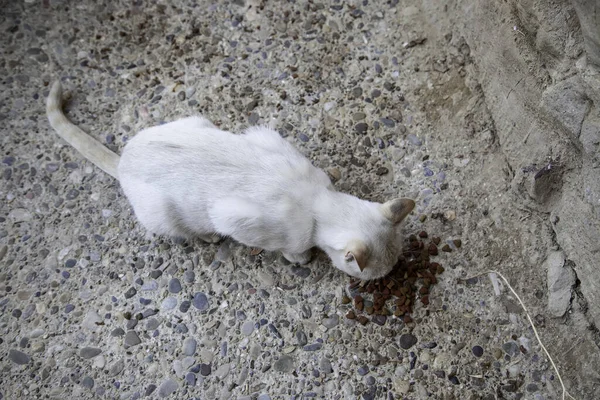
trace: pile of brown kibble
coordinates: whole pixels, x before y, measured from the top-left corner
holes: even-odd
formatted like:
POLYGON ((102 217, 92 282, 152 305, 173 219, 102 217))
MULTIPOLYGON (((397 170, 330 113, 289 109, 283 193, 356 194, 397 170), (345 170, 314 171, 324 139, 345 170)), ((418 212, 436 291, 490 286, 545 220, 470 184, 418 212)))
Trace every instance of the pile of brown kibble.
MULTIPOLYGON (((440 263, 431 261, 431 257, 438 256, 438 246, 442 240, 438 237, 432 237, 427 244, 428 232, 422 231, 417 235, 411 235, 408 239, 404 252, 390 274, 381 279, 370 281, 351 280, 348 289, 349 293, 353 293, 353 299, 344 295, 341 303, 346 304, 353 303, 355 309, 349 311, 346 316, 349 319, 354 319, 365 326, 370 320, 383 326, 388 316, 401 317, 405 323, 412 322, 411 314, 418 296, 424 307, 428 306, 430 289, 437 283, 437 275, 441 274, 444 270, 440 263)), ((451 253, 452 249, 448 244, 444 244, 440 250, 451 253)), ((459 239, 453 241, 455 248, 460 248, 462 243, 459 239)))

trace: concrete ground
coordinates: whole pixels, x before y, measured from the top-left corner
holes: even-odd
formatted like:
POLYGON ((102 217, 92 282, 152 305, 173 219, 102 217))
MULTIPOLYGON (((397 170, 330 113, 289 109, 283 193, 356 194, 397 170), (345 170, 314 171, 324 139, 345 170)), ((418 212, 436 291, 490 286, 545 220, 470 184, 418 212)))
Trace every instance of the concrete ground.
POLYGON ((0 150, 0 399, 100 398, 299 399, 555 399, 563 396, 559 378, 535 337, 525 312, 507 286, 485 272, 494 269, 505 275, 525 303, 571 395, 578 400, 600 398, 598 333, 585 319, 585 303, 567 280, 564 290, 548 292, 547 273, 564 265, 546 216, 520 205, 510 187, 512 171, 500 149, 467 43, 453 31, 442 4, 432 13, 424 13, 417 1, 283 2, 251 1, 4 1, 0 8, 0 150), (445 269, 431 289, 427 308, 417 301, 411 322, 391 316, 363 325, 345 316, 354 306, 343 302, 349 278, 332 267, 322 253, 306 268, 287 264, 278 254, 254 251, 230 241, 215 245, 145 237, 116 181, 79 156, 50 130, 43 107, 50 82, 60 78, 70 97, 67 116, 117 153, 139 129, 199 112, 224 129, 238 132, 252 124, 271 124, 332 177, 338 190, 379 202, 401 195, 416 198, 418 206, 405 227, 407 236, 424 230, 451 244, 459 238, 463 245, 436 257, 445 269))

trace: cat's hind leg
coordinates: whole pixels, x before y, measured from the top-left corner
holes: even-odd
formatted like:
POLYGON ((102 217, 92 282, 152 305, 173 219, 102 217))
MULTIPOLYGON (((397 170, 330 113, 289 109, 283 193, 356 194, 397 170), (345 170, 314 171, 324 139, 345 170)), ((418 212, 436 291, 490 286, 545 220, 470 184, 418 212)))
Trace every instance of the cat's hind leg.
POLYGON ((205 242, 210 243, 217 243, 219 242, 224 238, 218 234, 214 233, 216 234, 204 234, 198 235, 198 239, 199 238, 205 242))
POLYGON ((297 263, 303 265, 309 263, 312 257, 312 253, 311 249, 301 253, 290 253, 282 252, 282 254, 286 259, 292 263, 297 263))

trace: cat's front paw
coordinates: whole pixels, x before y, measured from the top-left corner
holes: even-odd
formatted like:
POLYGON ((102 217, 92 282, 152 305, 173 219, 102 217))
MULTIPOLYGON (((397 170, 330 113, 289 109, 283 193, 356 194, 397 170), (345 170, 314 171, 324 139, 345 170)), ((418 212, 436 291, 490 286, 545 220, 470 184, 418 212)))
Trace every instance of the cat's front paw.
POLYGON ((303 265, 309 263, 312 257, 312 253, 310 249, 302 253, 288 253, 282 252, 282 254, 286 259, 292 263, 297 263, 303 265))

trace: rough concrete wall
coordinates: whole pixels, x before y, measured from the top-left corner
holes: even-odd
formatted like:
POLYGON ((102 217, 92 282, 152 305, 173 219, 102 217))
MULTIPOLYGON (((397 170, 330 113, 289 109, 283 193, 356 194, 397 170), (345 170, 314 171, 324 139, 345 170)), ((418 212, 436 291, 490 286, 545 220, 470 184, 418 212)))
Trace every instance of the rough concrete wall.
POLYGON ((583 35, 588 61, 600 67, 600 3, 596 0, 572 0, 573 5, 577 13, 583 35))
POLYGON ((513 189, 524 205, 547 215, 556 235, 556 241, 577 274, 581 291, 589 306, 588 315, 596 327, 600 325, 600 120, 600 4, 595 0, 552 1, 526 0, 502 2, 459 0, 457 4, 457 30, 468 42, 479 71, 480 82, 495 121, 499 142, 514 172, 513 189))

